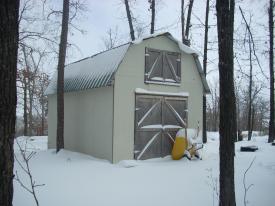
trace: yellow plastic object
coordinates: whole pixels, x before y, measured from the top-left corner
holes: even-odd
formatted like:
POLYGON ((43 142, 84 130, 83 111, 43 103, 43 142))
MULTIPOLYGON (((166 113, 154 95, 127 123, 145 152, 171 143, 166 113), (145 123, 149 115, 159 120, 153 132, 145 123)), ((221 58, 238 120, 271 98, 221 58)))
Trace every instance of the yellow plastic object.
POLYGON ((186 137, 177 136, 174 143, 172 151, 172 156, 173 160, 178 160, 182 158, 186 149, 187 149, 188 144, 187 139, 186 137))

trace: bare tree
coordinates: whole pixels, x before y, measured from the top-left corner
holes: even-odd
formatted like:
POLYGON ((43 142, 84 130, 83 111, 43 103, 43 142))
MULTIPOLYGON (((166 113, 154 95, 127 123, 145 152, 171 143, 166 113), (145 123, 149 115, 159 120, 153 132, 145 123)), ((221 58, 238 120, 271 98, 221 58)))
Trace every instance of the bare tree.
MULTIPOLYGON (((57 44, 55 38, 52 31, 56 31, 52 25, 49 26, 49 23, 43 18, 38 17, 35 13, 38 9, 41 9, 43 3, 43 7, 48 3, 32 0, 20 0, 19 17, 19 46, 18 53, 19 51, 18 61, 19 69, 18 67, 17 102, 19 107, 23 101, 23 105, 24 133, 25 136, 33 134, 34 129, 34 117, 33 119, 34 102, 36 97, 35 90, 36 85, 38 78, 38 74, 40 71, 40 65, 42 57, 44 58, 46 56, 44 52, 40 54, 41 47, 51 48, 51 46, 57 47, 57 44), (33 55, 39 54, 37 59, 33 55)), ((55 52, 47 52, 47 58, 55 52)))
POLYGON ((5 0, 0 2, 0 206, 12 206, 13 194, 13 174, 14 156, 13 158, 14 150, 13 146, 14 144, 15 127, 16 115, 16 104, 17 100, 16 91, 17 63, 18 37, 18 26, 19 4, 19 0, 5 0))
POLYGON ((28 177, 30 182, 30 187, 23 183, 19 176, 17 170, 15 173, 15 178, 14 178, 21 186, 23 188, 32 195, 34 199, 37 206, 39 206, 39 203, 36 192, 36 188, 39 187, 46 185, 44 184, 36 184, 31 171, 29 162, 36 153, 37 152, 31 151, 29 154, 27 151, 27 140, 26 140, 24 148, 20 144, 16 139, 16 141, 17 145, 19 149, 21 156, 23 160, 23 163, 18 159, 16 155, 14 155, 14 157, 19 166, 25 173, 28 177), (25 163, 25 167, 24 165, 25 163))
POLYGON ((187 15, 187 20, 185 25, 185 10, 184 5, 185 1, 183 0, 181 0, 181 28, 182 38, 182 42, 185 44, 190 45, 189 36, 191 24, 191 17, 192 11, 194 0, 189 0, 188 10, 187 15))
POLYGON ((244 44, 246 44, 246 37, 248 36, 249 55, 249 76, 248 74, 249 80, 249 86, 248 95, 249 93, 248 100, 248 109, 247 124, 248 136, 248 140, 251 140, 252 132, 252 124, 253 120, 252 115, 252 110, 253 100, 254 98, 252 97, 253 83, 253 62, 252 55, 254 55, 259 66, 261 68, 256 52, 253 35, 251 31, 251 27, 250 25, 252 17, 250 14, 250 22, 248 23, 244 15, 243 10, 239 7, 242 17, 245 23, 246 29, 246 33, 248 33, 248 35, 245 35, 244 44))
POLYGON ((264 133, 265 129, 267 129, 269 124, 268 123, 266 120, 268 119, 268 117, 267 115, 270 108, 269 107, 268 101, 261 97, 258 97, 257 99, 257 103, 255 109, 256 107, 255 120, 255 125, 256 129, 260 131, 262 135, 264 133))
POLYGON ((150 4, 151 16, 151 26, 150 33, 153 34, 155 30, 155 0, 148 0, 149 4, 150 4))
POLYGON ((219 206, 236 206, 234 179, 234 157, 235 151, 234 142, 237 136, 236 127, 236 107, 235 103, 234 80, 234 69, 233 44, 234 22, 234 16, 235 0, 216 0, 217 21, 219 53, 219 67, 220 89, 220 124, 219 128, 220 136, 220 149, 219 153, 220 159, 220 187, 219 206))
MULTIPOLYGON (((209 9, 209 0, 207 0, 206 3, 205 23, 205 27, 204 44, 204 48, 203 65, 203 69, 205 77, 206 77, 207 71, 207 53, 208 47, 207 49, 208 43, 208 27, 209 9)), ((206 143, 207 141, 206 123, 206 97, 204 93, 203 98, 203 143, 206 143)))
POLYGON ((135 40, 135 36, 132 22, 131 12, 129 7, 129 3, 128 0, 124 0, 124 2, 126 10, 127 17, 129 25, 130 31, 130 35, 133 42, 135 40))
POLYGON ((252 108, 252 74, 253 70, 252 61, 252 51, 251 42, 251 38, 249 35, 249 43, 248 41, 249 47, 249 63, 250 67, 249 72, 249 97, 248 102, 249 100, 248 107, 248 120, 247 124, 248 136, 248 140, 251 140, 252 132, 252 112, 251 114, 252 108))
POLYGON ((189 39, 189 33, 191 25, 191 17, 192 11, 194 0, 190 0, 189 3, 187 17, 186 25, 185 34, 186 39, 189 39))
POLYGON ((274 54, 273 49, 274 45, 274 35, 273 31, 274 27, 273 14, 274 4, 273 0, 269 0, 269 8, 268 12, 269 16, 269 42, 270 46, 269 51, 269 60, 270 78, 270 114, 269 129, 269 133, 268 142, 272 142, 275 138, 275 134, 274 113, 274 58, 274 54))
MULTIPOLYGON (((17 86, 18 88, 23 90, 23 119, 24 127, 23 134, 24 136, 28 136, 28 120, 27 103, 27 73, 25 68, 23 69, 18 69, 17 75, 18 81, 21 84, 17 86)), ((17 91, 17 96, 19 95, 20 91, 17 91)))
POLYGON ((109 28, 107 32, 107 37, 105 38, 103 38, 103 42, 105 47, 107 50, 111 49, 115 47, 119 44, 118 29, 117 25, 115 28, 116 29, 109 28))
MULTIPOLYGON (((248 140, 251 140, 252 132, 252 103, 253 105, 252 98, 252 78, 253 72, 252 55, 252 34, 249 32, 248 38, 249 52, 249 76, 248 74, 249 80, 248 98, 248 107, 247 124, 248 136, 248 140)), ((241 12, 242 16, 246 24, 246 29, 249 31, 250 31, 250 23, 248 24, 245 18, 242 10, 240 6, 239 8, 241 12)), ((245 38, 244 40, 244 44, 246 43, 246 39, 245 38)), ((251 17, 250 15, 250 19, 251 21, 251 17)), ((246 34, 245 37, 246 38, 246 34)))
MULTIPOLYGON (((28 119, 28 136, 30 136, 32 135, 33 127, 33 112, 32 114, 33 108, 33 93, 34 81, 33 74, 37 72, 32 72, 30 67, 31 67, 28 61, 27 55, 26 52, 25 46, 23 46, 23 51, 25 63, 25 74, 26 82, 24 90, 27 90, 27 93, 29 97, 28 99, 29 99, 28 103, 29 105, 28 116, 27 121, 28 119)), ((25 110, 24 112, 26 112, 25 110)))
MULTIPOLYGON (((24 58, 25 66, 24 64, 24 69, 19 70, 18 77, 19 82, 21 82, 21 88, 19 85, 19 89, 23 89, 24 119, 24 133, 29 136, 33 135, 34 128, 33 113, 35 100, 37 97, 37 85, 40 80, 39 78, 40 76, 40 65, 45 55, 45 53, 37 50, 35 51, 38 57, 36 59, 34 56, 34 50, 31 48, 26 49, 25 45, 21 45, 24 58)), ((20 101, 20 93, 18 93, 18 98, 20 101)))
POLYGON ((219 92, 218 82, 214 82, 214 85, 210 86, 211 95, 210 96, 210 100, 208 101, 207 110, 207 124, 209 128, 209 130, 214 131, 218 131, 219 121, 219 96, 218 92, 219 92))
POLYGON ((47 105, 47 99, 44 93, 46 89, 49 84, 49 75, 43 72, 37 77, 39 78, 38 85, 38 89, 36 94, 38 98, 39 104, 41 108, 41 124, 40 129, 41 127, 41 131, 40 135, 45 135, 45 116, 47 105))
MULTIPOLYGON (((28 106, 28 101, 27 94, 29 94, 28 91, 30 92, 30 77, 29 79, 30 74, 30 70, 27 58, 26 50, 24 44, 22 48, 22 49, 24 57, 25 67, 25 68, 23 71, 23 79, 24 85, 23 83, 24 97, 24 125, 25 125, 28 127, 24 129, 24 133, 26 133, 25 137, 26 136, 31 135, 31 131, 32 125, 31 126, 32 118, 32 110, 27 111, 28 106)), ((31 103, 33 102, 31 101, 30 101, 31 103)))
POLYGON ((181 0, 181 28, 182 32, 181 30, 182 36, 182 42, 186 41, 185 40, 185 19, 184 4, 184 0, 181 0))
MULTIPOLYGON (((240 98, 241 100, 240 94, 240 90, 238 86, 240 85, 236 85, 239 83, 236 83, 237 82, 235 79, 235 88, 236 102, 236 113, 237 129, 237 141, 242 141, 243 137, 242 139, 242 131, 240 125, 240 113, 241 115, 240 108, 241 103, 240 98)), ((236 79, 238 79, 237 77, 236 79)))
POLYGON ((137 22, 136 18, 135 20, 136 26, 135 24, 136 37, 139 38, 143 36, 148 27, 147 25, 143 25, 145 24, 141 22, 137 22))
POLYGON ((62 150, 64 147, 64 71, 66 54, 67 42, 68 31, 69 13, 69 0, 63 0, 63 6, 62 23, 61 34, 59 50, 59 54, 57 70, 58 71, 57 84, 57 127, 56 146, 56 151, 59 152, 61 148, 62 150))

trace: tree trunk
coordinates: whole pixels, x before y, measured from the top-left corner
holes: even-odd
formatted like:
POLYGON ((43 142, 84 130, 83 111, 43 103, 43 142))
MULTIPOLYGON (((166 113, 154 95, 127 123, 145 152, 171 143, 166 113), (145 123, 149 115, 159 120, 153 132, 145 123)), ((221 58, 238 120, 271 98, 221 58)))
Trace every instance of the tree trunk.
POLYGON ((14 154, 13 148, 15 131, 16 113, 16 106, 17 100, 16 87, 17 65, 18 36, 18 22, 19 4, 19 0, 2 0, 0 3, 0 206, 12 206, 13 192, 13 176, 14 154))
MULTIPOLYGON (((251 122, 251 135, 252 137, 252 133, 255 125, 255 106, 252 106, 251 122)), ((251 137, 250 138, 251 140, 251 137)))
POLYGON ((25 99, 29 100, 29 110, 27 115, 28 123, 27 121, 28 127, 28 131, 27 135, 30 136, 34 135, 33 134, 33 117, 32 113, 33 107, 33 100, 34 84, 32 84, 34 80, 33 81, 33 77, 34 79, 32 71, 30 70, 30 66, 28 62, 26 50, 24 46, 23 47, 23 52, 26 69, 25 71, 26 83, 27 94, 30 97, 25 99))
POLYGON ((59 150, 64 148, 64 71, 66 54, 67 42, 68 31, 69 11, 69 0, 63 0, 63 6, 62 25, 61 36, 59 48, 59 52, 58 65, 57 69, 58 71, 57 92, 57 124, 56 149, 57 153, 59 150))
POLYGON ((236 204, 235 198, 234 177, 234 152, 235 154, 234 142, 237 136, 236 127, 236 109, 235 100, 234 83, 233 76, 234 78, 233 44, 234 18, 234 10, 235 4, 234 0, 217 0, 216 2, 218 35, 219 53, 219 68, 220 90, 220 123, 219 127, 220 137, 220 149, 219 153, 220 159, 220 177, 219 181, 220 183, 219 206, 235 206, 236 204))
POLYGON ((23 93, 24 95, 23 100, 24 108, 23 111, 24 109, 23 113, 24 125, 24 136, 28 136, 28 122, 27 107, 27 86, 26 73, 24 69, 23 74, 23 93))
POLYGON ((248 132, 248 139, 250 142, 251 138, 252 132, 251 126, 252 120, 251 114, 252 104, 252 53, 251 42, 251 38, 249 34, 249 59, 250 65, 249 82, 249 89, 248 110, 247 128, 248 132))
POLYGON ((41 135, 44 135, 45 125, 44 127, 45 123, 44 125, 45 119, 45 103, 43 98, 41 105, 42 103, 41 112, 41 135))
MULTIPOLYGON (((45 111, 45 107, 44 92, 45 92, 44 85, 42 85, 41 90, 41 96, 42 94, 41 101, 41 134, 43 137, 44 133, 44 127, 45 111)), ((45 83, 44 76, 43 74, 42 76, 42 84, 44 84, 45 83)))
POLYGON ((29 103, 33 102, 30 99, 31 94, 30 87, 30 78, 31 78, 29 66, 27 59, 27 56, 25 47, 24 45, 22 49, 23 51, 24 59, 25 63, 25 67, 26 67, 23 72, 24 86, 24 136, 29 136, 33 135, 31 134, 32 130, 32 123, 31 125, 32 120, 32 116, 31 112, 32 108, 32 105, 30 105, 28 113, 28 94, 29 96, 29 103), (26 132, 26 135, 25 134, 26 132))
POLYGON ((236 96, 236 113, 237 129, 237 140, 235 141, 242 141, 242 131, 240 125, 240 99, 238 90, 237 89, 236 96))
POLYGON ((185 23, 184 8, 184 0, 181 0, 181 25, 182 33, 181 31, 182 35, 182 40, 183 44, 185 41, 185 31, 184 26, 185 28, 185 23))
POLYGON ((29 122, 29 126, 28 133, 29 131, 29 136, 32 136, 33 134, 33 117, 32 113, 33 109, 33 87, 34 85, 31 86, 31 78, 33 77, 30 77, 32 75, 30 71, 28 69, 28 73, 30 76, 29 75, 28 81, 28 85, 27 89, 28 87, 29 101, 29 113, 28 118, 29 122))
POLYGON ((151 4, 150 8, 152 13, 151 16, 151 28, 150 33, 153 34, 154 33, 155 25, 155 0, 151 0, 151 4))
POLYGON ((187 19, 185 33, 185 38, 189 40, 189 33, 191 25, 191 16, 193 5, 194 0, 190 0, 188 8, 187 19))
POLYGON ((270 0, 269 13, 269 36, 270 40, 269 59, 270 78, 270 113, 269 130, 269 134, 268 141, 269 143, 273 141, 275 138, 274 112, 274 58, 274 54, 273 50, 274 44, 273 38, 274 38, 273 28, 274 30, 273 11, 273 0, 270 0))
POLYGON ((133 42, 135 40, 135 36, 133 27, 131 14, 129 6, 128 0, 123 1, 125 2, 125 5, 127 16, 128 21, 130 30, 130 35, 133 42))
MULTIPOLYGON (((205 28, 204 45, 204 50, 203 65, 203 69, 205 77, 206 77, 207 69, 207 56, 208 34, 208 26, 209 8, 209 0, 206 1, 206 6, 205 23, 205 28)), ((207 141, 206 123, 206 97, 204 93, 203 98, 203 143, 206 143, 207 141)))

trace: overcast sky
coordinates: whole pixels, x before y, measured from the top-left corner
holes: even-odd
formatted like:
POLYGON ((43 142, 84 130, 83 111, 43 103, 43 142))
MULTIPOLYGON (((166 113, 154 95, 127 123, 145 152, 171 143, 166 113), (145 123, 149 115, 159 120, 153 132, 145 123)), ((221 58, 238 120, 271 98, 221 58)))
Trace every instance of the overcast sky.
MULTIPOLYGON (((124 5, 122 0, 86 0, 87 10, 76 23, 79 28, 85 30, 85 34, 72 30, 74 34, 69 36, 69 41, 77 45, 80 50, 74 49, 69 50, 68 57, 66 61, 68 63, 78 60, 85 57, 90 56, 105 49, 104 43, 103 39, 107 37, 107 31, 111 28, 115 30, 117 26, 119 41, 123 43, 130 41, 129 28, 124 5)), ((268 34, 263 25, 267 25, 268 21, 267 16, 267 6, 268 0, 236 0, 235 17, 235 29, 236 31, 235 38, 243 38, 244 32, 244 28, 241 24, 242 20, 238 6, 241 6, 245 12, 246 17, 249 19, 250 13, 252 14, 252 30, 255 40, 260 61, 264 71, 268 76, 268 55, 264 56, 263 52, 268 49, 268 34)), ((156 13, 156 28, 157 32, 168 31, 177 38, 181 39, 180 18, 180 6, 181 0, 156 0, 157 4, 156 13)), ((193 8, 191 34, 192 46, 202 53, 203 49, 204 33, 203 25, 205 16, 205 6, 206 0, 195 0, 193 8)), ((148 0, 131 0, 130 8, 139 25, 145 28, 144 35, 149 35, 150 14, 148 0)), ((208 76, 209 82, 217 81, 218 73, 217 69, 218 63, 217 44, 211 44, 209 54, 208 70, 211 71, 208 76)), ((209 42, 217 42, 216 21, 214 0, 210 1, 212 6, 209 19, 210 28, 209 33, 209 42)), ((248 65, 245 59, 247 54, 242 54, 240 58, 242 62, 244 71, 248 65)), ((52 65, 49 69, 53 72, 56 68, 56 65, 52 65)), ((261 76, 261 73, 256 65, 255 72, 261 76)), ((235 52, 239 52, 236 49, 241 46, 236 44, 235 52)), ((184 1, 187 7, 188 0, 184 1)), ((256 75, 260 79, 264 78, 256 75)), ((61 0, 59 5, 62 5, 61 0)))

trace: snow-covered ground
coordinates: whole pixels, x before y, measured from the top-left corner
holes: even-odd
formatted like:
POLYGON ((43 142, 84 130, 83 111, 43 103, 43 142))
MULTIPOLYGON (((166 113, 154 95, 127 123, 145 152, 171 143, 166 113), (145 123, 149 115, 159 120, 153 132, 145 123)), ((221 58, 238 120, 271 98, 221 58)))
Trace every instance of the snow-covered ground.
MULTIPOLYGON (((47 137, 32 137, 27 140, 27 151, 37 151, 35 156, 30 160, 30 164, 33 177, 37 184, 45 184, 45 186, 36 188, 38 199, 41 206, 85 206, 89 205, 98 206, 168 206, 166 205, 178 206, 182 205, 195 206, 205 205, 207 206, 218 205, 218 195, 216 191, 218 180, 219 159, 218 155, 219 145, 219 135, 216 133, 208 133, 208 142, 205 146, 202 152, 203 159, 190 161, 184 158, 178 161, 174 161, 169 157, 142 161, 124 160, 117 164, 112 164, 107 161, 94 158, 90 156, 68 151, 62 151, 56 155, 55 150, 47 150, 47 137)), ((244 205, 243 201, 244 195, 243 174, 255 156, 255 161, 247 174, 246 179, 247 186, 254 184, 247 194, 248 206, 273 206, 275 201, 274 189, 275 187, 275 147, 267 143, 267 136, 253 136, 250 142, 244 141, 236 143, 235 174, 236 195, 237 205, 244 205), (255 152, 240 152, 240 145, 257 145, 260 149, 255 152)), ((33 197, 25 190, 20 186, 18 182, 14 181, 15 188, 14 197, 14 206, 28 206, 35 205, 33 197)), ((17 171, 21 180, 27 184, 29 180, 17 163, 15 163, 15 171, 17 171)), ((18 143, 24 146, 26 141, 26 137, 18 137, 18 143)), ((15 151, 18 158, 21 159, 17 144, 15 147, 15 151)))

